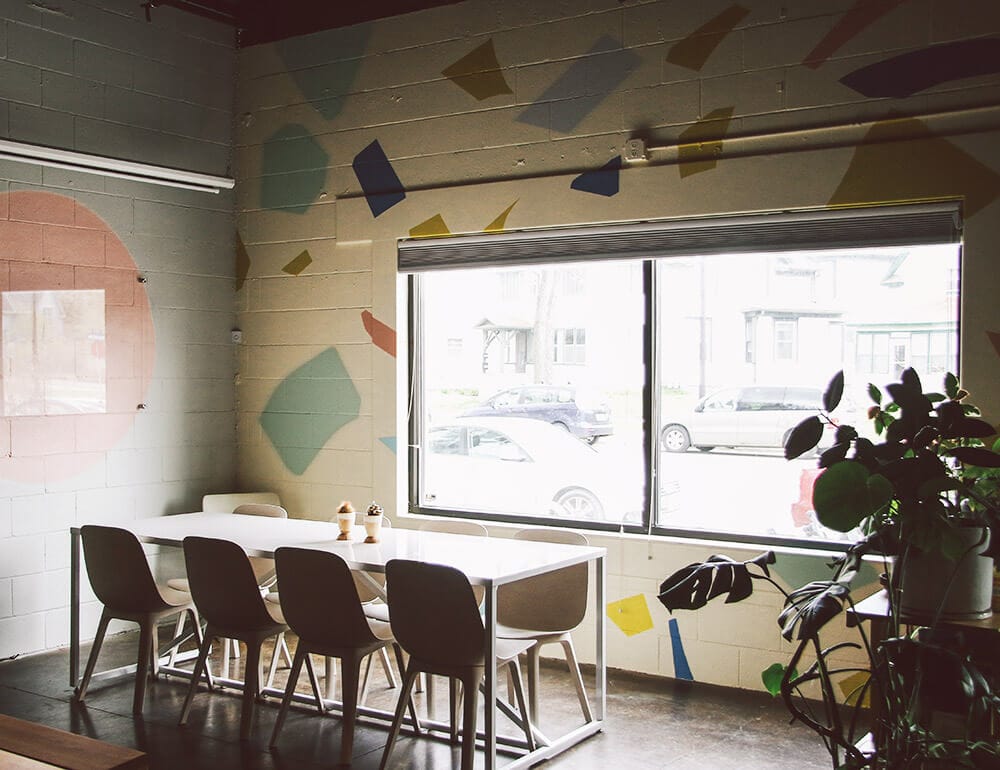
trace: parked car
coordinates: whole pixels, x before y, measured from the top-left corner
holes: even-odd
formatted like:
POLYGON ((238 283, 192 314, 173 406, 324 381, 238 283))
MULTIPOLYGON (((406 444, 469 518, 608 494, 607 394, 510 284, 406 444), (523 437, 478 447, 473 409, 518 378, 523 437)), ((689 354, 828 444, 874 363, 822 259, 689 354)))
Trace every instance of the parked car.
POLYGON ((565 430, 583 440, 593 443, 600 437, 612 435, 614 431, 609 405, 601 398, 571 386, 528 385, 512 387, 495 394, 481 403, 463 412, 461 416, 517 417, 542 420, 565 430))
MULTIPOLYGON (((704 452, 719 446, 730 447, 783 448, 793 428, 806 417, 817 414, 822 408, 822 389, 792 386, 755 386, 725 388, 712 393, 702 399, 689 411, 681 414, 665 415, 660 435, 661 446, 665 451, 682 452, 692 446, 704 452)), ((831 425, 820 445, 826 447, 832 444, 834 431, 831 425)))
POLYGON ((568 518, 582 520, 604 520, 606 513, 606 502, 615 498, 609 473, 597 452, 565 431, 539 421, 523 418, 459 417, 447 423, 430 427, 426 438, 421 495, 421 504, 453 509, 568 518))

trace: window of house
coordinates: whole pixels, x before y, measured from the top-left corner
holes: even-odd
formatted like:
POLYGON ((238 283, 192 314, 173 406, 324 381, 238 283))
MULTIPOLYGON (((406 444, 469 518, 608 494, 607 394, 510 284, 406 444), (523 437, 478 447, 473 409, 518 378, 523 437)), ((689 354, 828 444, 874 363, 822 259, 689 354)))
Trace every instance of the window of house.
MULTIPOLYGON (((845 370, 845 396, 834 417, 865 430, 868 381, 882 387, 904 366, 915 366, 934 388, 933 375, 957 369, 959 298, 948 293, 961 261, 953 208, 934 221, 936 209, 921 208, 914 220, 863 220, 856 229, 825 224, 822 215, 782 230, 792 242, 783 249, 763 217, 740 225, 726 250, 717 223, 706 223, 705 250, 697 253, 700 230, 690 228, 674 240, 670 228, 654 254, 646 231, 640 253, 609 254, 631 231, 625 225, 604 245, 590 232, 564 246, 565 231, 554 231, 551 244, 539 233, 534 258, 519 241, 513 265, 504 264, 503 239, 469 238, 470 249, 497 249, 468 259, 459 237, 443 240, 437 252, 426 239, 400 248, 400 269, 412 273, 415 329, 410 357, 417 386, 411 426, 410 509, 414 512, 778 544, 817 543, 835 546, 841 536, 822 527, 812 513, 811 488, 818 471, 815 455, 786 462, 782 447, 794 425, 821 410, 823 390, 836 371, 845 370), (529 328, 533 357, 519 371, 498 341, 476 325, 484 316, 521 318, 529 328), (465 367, 441 365, 440 340, 462 338, 465 367), (871 243, 843 244, 845 230, 856 240, 861 231, 871 243), (806 236, 817 240, 816 248, 803 247, 806 236)), ((833 428, 825 432, 820 448, 833 442, 833 428)))

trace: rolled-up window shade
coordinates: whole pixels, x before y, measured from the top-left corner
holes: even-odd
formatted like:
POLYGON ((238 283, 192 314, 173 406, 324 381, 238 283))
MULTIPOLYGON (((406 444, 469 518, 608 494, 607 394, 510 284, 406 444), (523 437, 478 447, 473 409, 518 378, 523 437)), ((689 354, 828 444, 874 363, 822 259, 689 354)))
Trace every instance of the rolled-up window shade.
POLYGON ((789 212, 539 230, 528 230, 489 234, 406 239, 398 243, 398 271, 413 272, 476 267, 498 267, 531 264, 774 251, 826 250, 848 248, 953 243, 961 238, 961 217, 958 202, 830 210, 789 212))

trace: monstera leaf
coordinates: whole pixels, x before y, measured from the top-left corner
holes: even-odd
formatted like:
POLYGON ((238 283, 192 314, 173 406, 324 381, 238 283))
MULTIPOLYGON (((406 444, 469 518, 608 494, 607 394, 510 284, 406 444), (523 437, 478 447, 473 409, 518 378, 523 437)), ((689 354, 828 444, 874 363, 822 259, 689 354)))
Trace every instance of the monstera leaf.
POLYGON ((770 575, 766 565, 775 563, 775 554, 769 550, 748 561, 738 562, 725 556, 714 555, 704 562, 691 564, 677 571, 665 579, 659 587, 658 599, 671 613, 676 609, 699 609, 712 599, 727 594, 726 603, 738 602, 751 595, 753 576, 748 568, 753 564, 761 570, 764 576, 770 575))
POLYGON ((826 623, 842 611, 845 598, 849 593, 849 587, 840 582, 832 581, 814 581, 788 595, 784 608, 778 618, 778 623, 782 630, 782 636, 791 642, 797 627, 799 640, 815 638, 826 623))

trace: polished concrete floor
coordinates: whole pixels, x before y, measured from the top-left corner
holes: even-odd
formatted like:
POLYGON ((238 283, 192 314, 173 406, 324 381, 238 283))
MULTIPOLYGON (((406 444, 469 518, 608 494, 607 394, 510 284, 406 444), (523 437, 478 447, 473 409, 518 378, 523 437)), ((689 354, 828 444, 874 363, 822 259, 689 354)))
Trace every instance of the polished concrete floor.
MULTIPOLYGON (((292 708, 275 751, 267 748, 277 711, 277 699, 267 698, 257 709, 253 737, 246 743, 239 740, 240 697, 234 690, 199 691, 187 725, 176 726, 188 682, 165 676, 149 684, 143 717, 131 715, 132 679, 92 683, 85 705, 74 703, 68 679, 68 649, 0 662, 0 713, 44 724, 148 752, 152 768, 223 770, 246 768, 252 770, 331 768, 336 766, 341 732, 339 718, 331 712, 321 716, 304 705, 292 708)), ((619 770, 729 768, 740 770, 807 770, 831 766, 817 736, 801 725, 791 724, 780 702, 761 694, 666 679, 654 679, 613 671, 608 674, 607 717, 603 731, 542 766, 557 768, 615 768, 619 770)), ((551 735, 583 723, 580 708, 564 668, 554 662, 543 667, 540 729, 551 735)), ((459 750, 445 742, 403 735, 396 745, 389 768, 458 768, 459 750)), ((375 770, 381 759, 388 729, 379 722, 359 724, 354 746, 354 769, 375 770)), ((128 633, 110 637, 102 651, 99 669, 133 662, 138 635, 128 633)), ((396 699, 379 667, 374 666, 367 705, 391 710, 396 699)), ((437 719, 444 719, 447 687, 442 683, 434 688, 437 719)), ((426 694, 416 696, 418 711, 426 710, 426 694)), ((514 736, 513 726, 501 718, 501 728, 514 736)), ((277 676, 283 687, 288 669, 282 669, 277 676)), ((298 690, 309 691, 304 672, 298 690)), ((478 751, 476 767, 483 767, 484 756, 478 751)))

